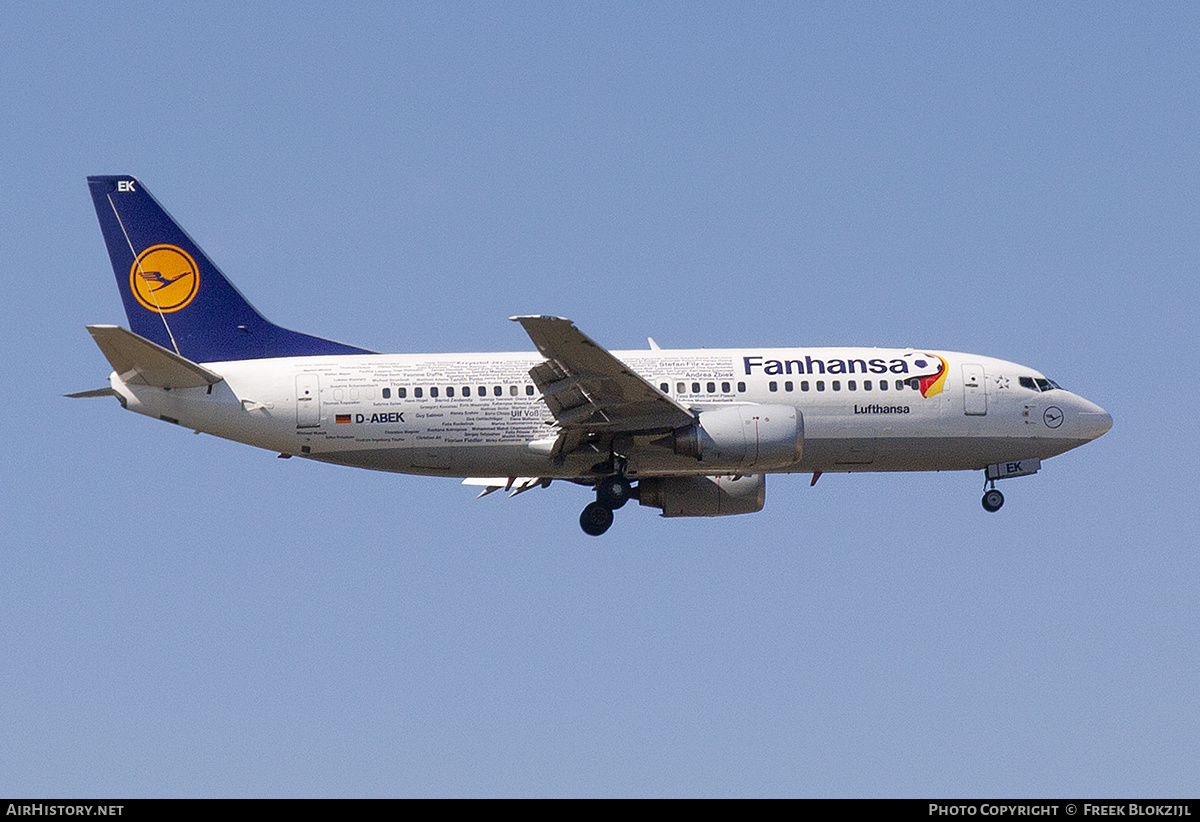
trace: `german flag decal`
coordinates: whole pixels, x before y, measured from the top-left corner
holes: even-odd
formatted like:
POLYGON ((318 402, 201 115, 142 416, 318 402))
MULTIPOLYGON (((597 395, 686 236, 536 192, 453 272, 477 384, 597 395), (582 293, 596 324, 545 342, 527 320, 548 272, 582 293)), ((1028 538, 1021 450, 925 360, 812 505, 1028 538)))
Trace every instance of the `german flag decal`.
POLYGON ((337 424, 346 424, 351 423, 351 414, 337 414, 335 419, 337 424))

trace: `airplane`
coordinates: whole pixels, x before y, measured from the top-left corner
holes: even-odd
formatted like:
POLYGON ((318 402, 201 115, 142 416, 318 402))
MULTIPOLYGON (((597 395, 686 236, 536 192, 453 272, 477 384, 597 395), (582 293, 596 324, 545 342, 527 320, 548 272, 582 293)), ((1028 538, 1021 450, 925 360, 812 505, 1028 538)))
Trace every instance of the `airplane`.
POLYGON ((995 513, 1005 501, 995 481, 1035 474, 1043 461, 1100 437, 1113 426, 1109 413, 1031 368, 991 357, 937 350, 884 348, 814 348, 662 349, 650 338, 647 350, 609 351, 560 316, 516 316, 537 352, 450 354, 384 354, 275 326, 258 313, 140 182, 132 176, 91 176, 88 183, 130 327, 91 325, 87 329, 112 367, 108 386, 67 397, 114 396, 126 410, 289 456, 382 471, 457 478, 487 494, 503 489, 513 496, 561 479, 592 489, 595 495, 579 515, 583 532, 596 537, 610 529, 616 511, 633 499, 667 517, 705 517, 755 513, 764 507, 766 474, 811 473, 813 485, 826 472, 983 470, 983 508, 995 513))

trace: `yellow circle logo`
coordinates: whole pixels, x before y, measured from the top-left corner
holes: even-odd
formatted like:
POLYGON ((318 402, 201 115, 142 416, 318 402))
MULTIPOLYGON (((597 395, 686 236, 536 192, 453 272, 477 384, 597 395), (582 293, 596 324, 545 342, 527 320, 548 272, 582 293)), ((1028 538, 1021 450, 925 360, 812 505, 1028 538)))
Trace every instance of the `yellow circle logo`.
POLYGON ((132 291, 139 303, 149 310, 161 313, 173 312, 183 308, 190 303, 198 290, 199 280, 198 269, 192 257, 180 248, 172 245, 157 245, 146 249, 137 258, 133 264, 130 277, 132 291))

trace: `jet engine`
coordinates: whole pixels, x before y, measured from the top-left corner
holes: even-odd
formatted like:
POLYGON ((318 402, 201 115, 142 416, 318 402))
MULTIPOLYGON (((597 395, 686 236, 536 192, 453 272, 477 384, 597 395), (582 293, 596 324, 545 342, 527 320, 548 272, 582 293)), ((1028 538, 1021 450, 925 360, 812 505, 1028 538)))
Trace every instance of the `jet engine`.
POLYGON ((675 454, 692 457, 715 468, 781 468, 800 462, 803 443, 803 418, 799 410, 792 406, 748 404, 727 406, 701 412, 695 423, 675 430, 673 444, 675 454))
POLYGON ((762 510, 765 500, 765 476, 761 474, 734 476, 690 476, 641 479, 638 486, 640 505, 661 508, 663 517, 704 517, 754 513, 762 510))

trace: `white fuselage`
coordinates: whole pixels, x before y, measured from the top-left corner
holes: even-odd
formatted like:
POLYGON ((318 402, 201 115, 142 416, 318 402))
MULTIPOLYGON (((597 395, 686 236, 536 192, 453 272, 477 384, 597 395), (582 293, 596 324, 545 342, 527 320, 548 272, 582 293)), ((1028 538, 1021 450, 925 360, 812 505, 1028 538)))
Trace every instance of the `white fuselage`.
MULTIPOLYGON (((208 388, 165 389, 127 383, 114 372, 109 381, 128 409, 196 430, 286 454, 384 471, 445 476, 574 478, 586 475, 596 455, 551 456, 555 422, 528 373, 544 359, 531 353, 324 356, 205 363, 225 380, 208 388)), ((802 348, 617 351, 613 355, 681 405, 698 413, 735 404, 791 406, 802 414, 803 448, 797 463, 766 468, 767 472, 885 471, 980 469, 991 463, 1060 454, 1102 435, 1112 420, 1100 407, 1066 390, 1027 387, 1031 378, 1047 383, 1038 371, 1013 363, 975 355, 895 349, 802 348), (945 363, 940 384, 930 387, 918 383, 932 357, 945 363)), ((734 467, 708 463, 652 445, 646 436, 631 442, 629 476, 716 474, 734 467)))

